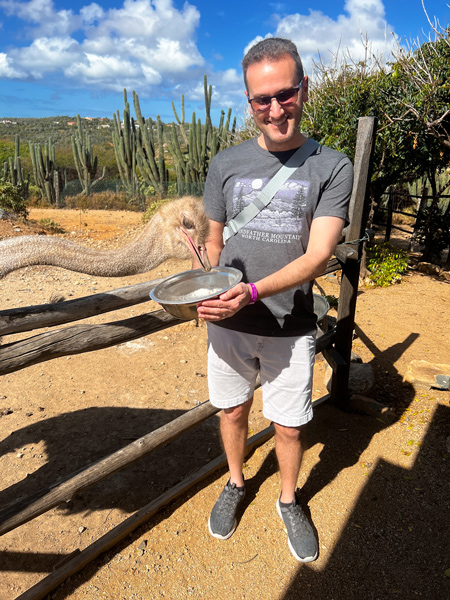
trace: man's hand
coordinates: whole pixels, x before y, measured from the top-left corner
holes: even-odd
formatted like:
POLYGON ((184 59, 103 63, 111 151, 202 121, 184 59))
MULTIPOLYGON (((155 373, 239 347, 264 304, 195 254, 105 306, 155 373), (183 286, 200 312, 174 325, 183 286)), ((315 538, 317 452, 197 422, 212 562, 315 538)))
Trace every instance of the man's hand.
POLYGON ((213 322, 222 320, 232 316, 251 301, 252 297, 249 285, 241 282, 226 292, 222 294, 217 299, 205 300, 197 305, 198 316, 204 320, 213 322))

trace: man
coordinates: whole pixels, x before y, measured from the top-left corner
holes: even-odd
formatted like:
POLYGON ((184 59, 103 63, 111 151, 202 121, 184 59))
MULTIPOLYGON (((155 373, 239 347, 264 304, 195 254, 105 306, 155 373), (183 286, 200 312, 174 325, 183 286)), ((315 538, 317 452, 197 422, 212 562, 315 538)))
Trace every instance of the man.
POLYGON ((347 218, 347 209, 352 187, 352 165, 346 156, 320 145, 283 185, 266 207, 224 245, 222 235, 226 223, 247 206, 280 168, 306 140, 299 128, 304 103, 308 100, 308 81, 295 45, 289 40, 272 38, 261 41, 249 50, 242 63, 247 96, 252 116, 261 133, 258 137, 222 151, 211 163, 205 188, 204 201, 211 227, 207 250, 212 265, 233 266, 243 271, 243 281, 217 299, 201 302, 197 314, 208 322, 208 378, 211 403, 221 409, 221 434, 230 472, 230 478, 212 511, 209 521, 209 531, 215 538, 228 539, 236 528, 238 511, 246 492, 242 470, 256 375, 260 372, 263 397, 263 415, 274 422, 276 453, 280 471, 281 492, 276 509, 287 527, 289 547, 296 560, 307 562, 317 559, 318 546, 311 526, 298 503, 296 488, 302 459, 304 427, 312 417, 311 390, 316 328, 312 297, 312 280, 322 273, 339 240, 347 218))

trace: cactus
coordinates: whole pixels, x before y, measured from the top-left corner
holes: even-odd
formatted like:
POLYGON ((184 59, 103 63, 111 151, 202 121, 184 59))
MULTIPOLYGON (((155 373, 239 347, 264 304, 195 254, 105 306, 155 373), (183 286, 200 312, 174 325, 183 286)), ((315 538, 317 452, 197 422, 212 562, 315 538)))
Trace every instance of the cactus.
POLYGON ((57 204, 58 199, 55 188, 55 176, 61 180, 61 176, 57 167, 55 152, 55 148, 52 143, 51 139, 44 144, 43 150, 41 144, 29 142, 30 153, 33 169, 33 174, 35 183, 40 189, 42 197, 46 197, 50 204, 57 204))
POLYGON ((71 137, 73 156, 79 179, 82 186, 82 195, 90 196, 91 188, 104 178, 106 170, 105 166, 101 176, 95 180, 95 176, 97 171, 98 159, 94 154, 90 136, 87 132, 83 129, 79 113, 77 116, 77 130, 75 135, 71 137))
POLYGON ((150 116, 146 121, 142 114, 140 107, 138 95, 133 90, 133 100, 137 121, 139 128, 136 140, 137 160, 141 175, 147 183, 151 184, 160 196, 164 197, 167 192, 169 176, 165 161, 164 150, 164 127, 159 115, 157 115, 156 128, 156 138, 155 140, 154 129, 155 124, 150 116))
POLYGON ((29 176, 25 176, 23 172, 20 156, 20 136, 16 133, 15 140, 15 154, 14 159, 9 156, 9 160, 4 162, 3 175, 4 179, 16 187, 22 198, 27 198, 29 193, 29 176))
POLYGON ((178 193, 181 195, 185 193, 201 195, 209 166, 212 159, 220 150, 230 145, 233 141, 236 128, 236 117, 234 118, 232 127, 230 132, 231 107, 228 110, 227 117, 224 123, 225 111, 221 113, 219 128, 212 127, 211 115, 212 86, 207 84, 207 78, 205 74, 204 80, 205 123, 202 127, 201 120, 196 118, 195 112, 193 112, 189 132, 189 139, 186 135, 184 119, 184 95, 181 100, 182 120, 178 115, 173 101, 172 107, 176 121, 173 125, 171 139, 168 145, 176 167, 178 193), (178 131, 181 135, 185 148, 181 148, 178 131))
POLYGON ((115 154, 120 177, 123 185, 127 192, 134 196, 137 188, 136 184, 137 180, 136 175, 136 129, 134 120, 130 115, 130 108, 127 99, 127 93, 125 88, 124 91, 123 129, 122 129, 119 111, 113 115, 114 126, 112 135, 115 154))
MULTIPOLYGON (((219 128, 212 127, 211 114, 212 85, 208 86, 206 74, 204 80, 204 93, 206 116, 204 126, 193 112, 190 126, 185 123, 185 112, 184 95, 181 96, 181 119, 172 101, 172 107, 176 122, 172 123, 170 139, 166 142, 174 162, 178 195, 188 194, 201 195, 211 159, 219 151, 233 142, 236 126, 236 117, 230 131, 231 107, 228 111, 226 119, 224 110, 222 113, 219 128)), ((159 114, 155 123, 150 116, 147 120, 142 116, 138 95, 133 90, 133 101, 136 118, 136 123, 131 117, 125 89, 124 100, 125 106, 122 130, 121 126, 119 112, 114 117, 113 141, 119 172, 123 183, 133 194, 139 190, 133 186, 136 179, 136 165, 143 181, 154 188, 160 196, 164 196, 168 191, 169 174, 165 159, 164 127, 159 114)))
POLYGON ((179 126, 179 128, 183 138, 183 140, 186 146, 188 145, 188 140, 184 126, 185 124, 185 117, 184 98, 184 94, 182 94, 181 99, 181 114, 182 116, 181 121, 178 115, 175 106, 174 102, 172 100, 172 109, 176 120, 179 126))

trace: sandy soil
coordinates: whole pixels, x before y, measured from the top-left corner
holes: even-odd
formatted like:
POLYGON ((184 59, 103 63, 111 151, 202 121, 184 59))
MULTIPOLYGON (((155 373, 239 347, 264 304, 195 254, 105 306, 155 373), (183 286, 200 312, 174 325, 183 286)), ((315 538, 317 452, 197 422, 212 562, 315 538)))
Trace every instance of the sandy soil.
MULTIPOLYGON (((222 469, 186 493, 51 593, 53 600, 134 600, 198 598, 216 600, 229 597, 249 600, 431 598, 450 598, 449 501, 450 392, 414 388, 402 380, 411 359, 424 359, 434 363, 450 363, 450 284, 411 270, 401 284, 385 289, 361 288, 357 308, 357 335, 352 349, 373 367, 377 381, 373 397, 395 409, 397 419, 390 426, 373 417, 344 412, 329 404, 318 406, 308 432, 308 445, 299 482, 301 501, 307 508, 319 537, 320 555, 315 563, 300 566, 289 553, 284 527, 275 510, 279 486, 273 439, 252 453, 245 465, 247 496, 238 529, 228 542, 220 542, 208 536, 207 517, 228 476, 222 469)), ((0 391, 1 509, 36 492, 151 431, 207 399, 204 324, 191 322, 109 349, 46 361, 2 377, 0 391)), ((221 453, 216 416, 167 446, 77 495, 70 501, 9 532, 0 539, 0 599, 15 599, 50 573, 72 552, 84 549, 133 513, 221 453)), ((54 293, 72 299, 187 270, 190 264, 170 260, 149 274, 119 279, 96 278, 49 267, 33 267, 12 273, 0 282, 1 309, 45 303, 54 293)), ((34 210, 28 225, 0 221, 0 237, 40 231, 39 219, 51 219, 64 227, 65 236, 103 249, 125 243, 140 227, 140 214, 133 213, 34 210)), ((88 323, 104 323, 157 309, 152 302, 89 319, 88 323)), ((256 433, 266 427, 258 392, 251 415, 251 431, 256 433)), ((324 363, 317 357, 314 398, 324 395, 324 363)), ((323 278, 319 282, 328 294, 339 295, 338 283, 323 278)), ((31 333, 3 337, 2 344, 29 337, 31 333)))

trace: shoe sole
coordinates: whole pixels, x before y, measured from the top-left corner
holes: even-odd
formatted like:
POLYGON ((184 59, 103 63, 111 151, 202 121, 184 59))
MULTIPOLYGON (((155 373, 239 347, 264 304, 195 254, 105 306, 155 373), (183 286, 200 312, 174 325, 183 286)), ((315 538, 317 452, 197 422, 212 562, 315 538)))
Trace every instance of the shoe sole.
POLYGON ((224 536, 221 535, 212 531, 210 521, 210 517, 208 520, 208 528, 209 532, 214 538, 222 540, 226 540, 230 538, 235 531, 237 526, 237 519, 235 519, 232 530, 227 534, 224 536))
MULTIPOLYGON (((318 550, 313 556, 305 557, 300 557, 296 552, 292 545, 288 534, 288 545, 291 552, 295 559, 299 562, 303 563, 307 563, 312 562, 316 560, 318 555, 318 550)), ((279 504, 279 499, 276 504, 277 511, 284 524, 285 525, 283 517, 282 518, 281 508, 279 504)))

